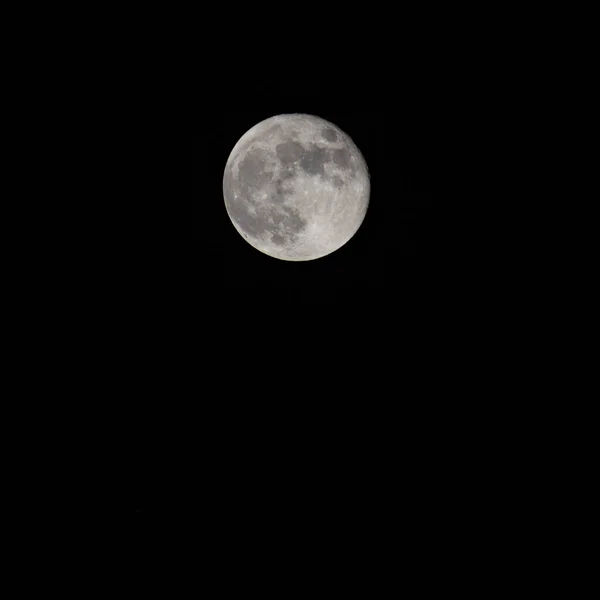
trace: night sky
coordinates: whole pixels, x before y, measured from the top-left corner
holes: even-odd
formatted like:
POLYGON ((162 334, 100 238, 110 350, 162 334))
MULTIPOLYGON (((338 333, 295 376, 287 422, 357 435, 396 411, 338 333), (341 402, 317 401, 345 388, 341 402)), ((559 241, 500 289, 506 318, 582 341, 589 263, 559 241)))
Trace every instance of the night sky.
MULTIPOLYGON (((239 469, 241 455, 254 452, 256 436, 280 435, 281 450, 301 425, 328 431, 343 419, 352 438, 352 420, 364 423, 360 445, 381 436, 381 443, 392 443, 380 427, 392 426, 398 396, 424 392, 431 381, 433 354, 439 350, 436 329, 439 299, 445 292, 438 280, 440 246, 436 241, 434 210, 441 182, 440 165, 444 140, 440 128, 442 117, 434 88, 425 86, 408 89, 369 82, 365 86, 344 85, 335 79, 255 78, 236 85, 215 86, 209 102, 214 111, 208 118, 200 109, 191 122, 192 151, 192 199, 191 246, 187 244, 185 210, 181 230, 176 228, 165 238, 181 251, 179 264, 172 247, 159 270, 155 284, 158 324, 172 332, 158 338, 169 366, 162 391, 167 405, 141 411, 144 421, 161 423, 163 409, 173 420, 165 434, 164 427, 140 427, 130 471, 135 474, 129 487, 138 516, 181 501, 186 510, 204 494, 202 481, 222 478, 229 468, 239 469), (332 122, 350 135, 367 162, 371 178, 370 206, 361 228, 346 245, 326 257, 306 262, 286 262, 264 255, 245 242, 232 225, 226 211, 222 191, 223 172, 231 150, 243 134, 261 120, 281 113, 312 113, 332 122), (174 499, 166 490, 176 490, 174 499)), ((311 433, 314 441, 304 460, 314 461, 321 433, 311 433)), ((274 461, 286 460, 279 450, 271 452, 274 461)), ((413 403, 401 405, 405 414, 416 409, 413 403)), ((289 474, 290 467, 273 464, 272 468, 289 474)), ((217 497, 233 501, 222 489, 217 497)))

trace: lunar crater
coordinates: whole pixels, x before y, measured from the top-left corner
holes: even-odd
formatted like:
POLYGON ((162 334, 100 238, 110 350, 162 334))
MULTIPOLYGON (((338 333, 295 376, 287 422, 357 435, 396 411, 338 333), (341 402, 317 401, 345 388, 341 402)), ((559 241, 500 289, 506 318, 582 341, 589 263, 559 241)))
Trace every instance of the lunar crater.
POLYGON ((332 150, 332 159, 335 164, 342 168, 348 168, 351 164, 349 151, 345 148, 336 149, 332 150))
POLYGON ((271 241, 279 246, 285 245, 287 240, 285 238, 278 234, 273 234, 271 237, 271 241))
POLYGON ((278 160, 284 165, 289 165, 298 161, 302 156, 304 152, 304 148, 300 143, 293 141, 283 143, 276 145, 276 152, 278 160))
POLYGON ((338 136, 336 132, 331 128, 326 128, 322 130, 322 135, 324 139, 330 142, 334 142, 338 140, 338 136))
POLYGON ((336 175, 335 174, 332 178, 332 181, 335 186, 339 188, 343 186, 344 186, 345 182, 344 181, 340 176, 336 175))
POLYGON ((324 165, 329 159, 327 151, 323 148, 318 147, 316 144, 312 144, 303 154, 300 163, 301 168, 310 175, 318 175, 325 176, 324 165))

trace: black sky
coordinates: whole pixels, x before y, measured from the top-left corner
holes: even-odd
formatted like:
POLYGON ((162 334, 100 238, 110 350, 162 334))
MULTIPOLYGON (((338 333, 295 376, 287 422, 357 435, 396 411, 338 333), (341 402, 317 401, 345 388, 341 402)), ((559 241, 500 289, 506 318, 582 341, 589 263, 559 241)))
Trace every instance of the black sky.
MULTIPOLYGON (((477 160, 486 163, 482 142, 505 107, 489 111, 485 100, 501 93, 495 77, 487 88, 481 82, 491 66, 484 53, 472 68, 465 67, 480 50, 438 13, 443 38, 431 29, 435 11, 430 6, 418 32, 414 21, 379 9, 374 27, 362 23, 364 10, 356 11, 357 29, 351 32, 335 20, 332 36, 305 6, 291 21, 304 30, 295 39, 277 11, 277 23, 267 34, 236 19, 244 30, 235 36, 228 19, 217 21, 206 15, 191 26, 194 43, 207 43, 189 58, 186 46, 177 47, 187 77, 178 82, 179 59, 164 58, 160 29, 151 33, 162 44, 156 60, 147 58, 149 84, 127 95, 125 81, 137 89, 138 64, 146 54, 146 44, 135 44, 135 59, 123 69, 124 78, 88 117, 109 141, 98 162, 101 197, 82 221, 81 238, 98 229, 91 258, 68 244, 66 254, 84 256, 82 286, 79 271, 69 274, 74 292, 57 294, 74 318, 80 339, 72 345, 78 361, 64 364, 67 375, 93 389, 78 391, 77 410, 89 411, 90 418, 68 415, 86 439, 93 438, 102 469, 94 472, 93 496, 141 517, 161 513, 175 519, 191 515, 202 527, 233 528, 240 522, 262 523, 252 511, 258 503, 283 531, 304 512, 291 506, 299 490, 314 491, 315 506, 332 491, 322 521, 335 514, 379 518, 384 532, 395 515, 412 517, 421 505, 432 509, 416 528, 439 513, 438 498, 447 499, 457 465, 479 456, 490 426, 476 425, 482 440, 467 444, 469 424, 484 411, 488 394, 476 384, 484 343, 464 339, 463 318, 480 302, 479 265, 457 280, 455 264, 481 252, 473 245, 460 254, 460 210, 469 187, 486 206, 497 181, 477 182, 477 160), (221 180, 227 160, 238 139, 259 121, 283 113, 309 113, 327 119, 349 134, 365 157, 371 177, 370 206, 361 228, 346 245, 324 258, 298 263, 276 260, 257 251, 239 236, 225 210, 221 180), (191 224, 186 195, 188 141, 192 144, 191 224), (314 47, 319 57, 291 56, 314 47), (451 460, 452 450, 462 446, 464 459, 451 460), (385 38, 389 47, 380 49, 370 38, 385 38), (236 40, 248 51, 231 49, 236 40), (385 20, 392 31, 381 32, 385 20)), ((471 210, 466 228, 487 236, 487 223, 471 210)), ((497 315, 490 312, 475 323, 480 332, 497 315)), ((510 170, 513 150, 502 156, 510 170)))
MULTIPOLYGON (((445 143, 439 126, 443 116, 435 84, 403 86, 401 78, 384 86, 371 79, 358 86, 331 75, 325 78, 251 78, 208 88, 209 117, 199 102, 204 96, 197 91, 198 109, 191 121, 192 155, 192 239, 188 253, 184 230, 167 233, 168 242, 181 247, 181 265, 176 258, 148 276, 156 280, 155 321, 171 333, 151 335, 147 348, 159 348, 160 363, 151 372, 165 375, 163 384, 153 379, 152 394, 162 397, 161 403, 139 406, 145 422, 160 423, 165 413, 174 417, 171 433, 164 433, 165 426, 137 427, 140 459, 132 459, 130 472, 139 472, 132 486, 139 506, 160 504, 171 484, 185 503, 200 501, 193 467, 183 475, 178 456, 188 466, 196 462, 203 469, 222 463, 229 452, 242 453, 254 446, 253 436, 263 428, 286 439, 302 421, 328 430, 340 419, 364 423, 365 429, 356 435, 379 437, 367 424, 388 408, 411 389, 421 393, 430 382, 439 286, 436 275, 440 247, 435 242, 435 207, 439 200, 441 149, 445 143), (223 201, 222 176, 229 154, 241 136, 256 123, 273 115, 296 112, 314 114, 332 122, 350 135, 365 157, 371 176, 370 206, 362 226, 353 238, 339 250, 321 259, 296 263, 277 260, 259 252, 244 241, 231 224, 223 201)), ((401 405, 404 414, 415 408, 413 403, 401 405)))

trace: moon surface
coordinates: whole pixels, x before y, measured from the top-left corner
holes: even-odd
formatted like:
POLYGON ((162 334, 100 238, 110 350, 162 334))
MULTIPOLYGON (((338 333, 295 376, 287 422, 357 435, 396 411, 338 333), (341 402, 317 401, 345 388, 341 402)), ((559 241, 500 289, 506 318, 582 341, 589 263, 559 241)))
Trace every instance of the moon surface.
POLYGON ((348 242, 361 226, 368 207, 370 190, 369 172, 363 156, 349 136, 333 124, 317 116, 305 114, 284 114, 269 118, 257 124, 244 134, 233 149, 226 164, 223 181, 223 188, 226 210, 235 228, 250 245, 269 256, 288 261, 304 261, 316 259, 330 254, 348 242))

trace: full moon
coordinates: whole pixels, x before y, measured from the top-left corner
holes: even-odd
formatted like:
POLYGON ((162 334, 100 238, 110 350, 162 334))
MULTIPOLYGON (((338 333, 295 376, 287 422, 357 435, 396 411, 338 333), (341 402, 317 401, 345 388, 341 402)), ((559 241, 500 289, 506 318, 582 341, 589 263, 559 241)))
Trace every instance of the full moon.
POLYGON ((257 124, 244 134, 233 149, 226 164, 223 181, 223 188, 226 210, 235 228, 250 245, 269 256, 288 261, 308 261, 328 255, 347 243, 361 226, 368 207, 370 190, 369 172, 363 156, 350 137, 335 125, 317 116, 305 114, 284 114, 269 118, 257 124))

